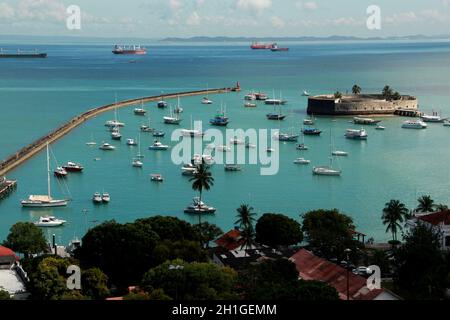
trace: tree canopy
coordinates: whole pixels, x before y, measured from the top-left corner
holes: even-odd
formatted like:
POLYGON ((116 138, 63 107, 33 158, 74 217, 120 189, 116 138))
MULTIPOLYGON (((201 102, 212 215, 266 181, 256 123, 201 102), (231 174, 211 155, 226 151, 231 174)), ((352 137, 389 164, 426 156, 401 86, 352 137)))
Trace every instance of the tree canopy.
POLYGON ((256 230, 256 242, 271 246, 285 246, 299 244, 303 239, 303 235, 300 223, 282 214, 266 213, 258 219, 255 230, 256 230))
POLYGON ((12 226, 5 242, 4 243, 5 246, 17 252, 22 253, 26 256, 28 256, 31 254, 35 254, 44 252, 47 248, 47 243, 43 233, 41 229, 30 222, 18 222, 12 226))

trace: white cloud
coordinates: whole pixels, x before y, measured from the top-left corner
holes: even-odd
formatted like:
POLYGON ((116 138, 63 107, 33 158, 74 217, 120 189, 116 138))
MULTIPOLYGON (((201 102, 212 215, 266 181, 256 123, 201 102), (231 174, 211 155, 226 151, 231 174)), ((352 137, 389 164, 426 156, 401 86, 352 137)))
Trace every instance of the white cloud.
POLYGON ((273 27, 278 28, 283 28, 286 24, 284 20, 277 16, 273 16, 270 18, 270 22, 273 27))
POLYGON ((272 0, 237 0, 237 7, 240 9, 252 10, 261 11, 268 8, 272 6, 272 0))
POLYGON ((410 11, 410 12, 397 13, 392 15, 385 18, 385 22, 389 24, 397 25, 405 23, 408 23, 416 21, 418 17, 417 16, 414 12, 410 11))
POLYGON ((201 19, 199 15, 195 10, 186 20, 186 24, 190 26, 193 26, 200 25, 201 21, 201 19))
POLYGON ((301 1, 296 3, 297 8, 306 10, 313 11, 318 9, 318 5, 317 3, 313 1, 310 1, 304 2, 301 1))
POLYGON ((0 18, 5 19, 13 18, 15 15, 15 11, 13 7, 6 3, 0 3, 0 18))

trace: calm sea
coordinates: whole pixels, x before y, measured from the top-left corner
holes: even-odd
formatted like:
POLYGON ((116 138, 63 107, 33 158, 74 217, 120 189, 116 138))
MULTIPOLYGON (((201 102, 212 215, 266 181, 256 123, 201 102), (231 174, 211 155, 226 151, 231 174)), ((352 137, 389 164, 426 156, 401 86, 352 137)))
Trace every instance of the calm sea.
MULTIPOLYGON (((450 42, 356 42, 352 43, 309 43, 290 45, 290 52, 251 51, 248 46, 236 45, 149 46, 149 55, 142 57, 123 57, 111 55, 111 46, 97 45, 38 45, 2 44, 3 48, 37 48, 50 54, 48 59, 24 60, 0 59, 0 158, 4 158, 73 116, 90 108, 113 102, 116 93, 119 100, 164 93, 230 86, 239 81, 244 90, 241 94, 210 95, 215 104, 208 106, 200 104, 201 96, 181 99, 184 110, 182 127, 189 127, 190 118, 204 121, 204 128, 209 128, 208 121, 222 104, 226 104, 231 128, 275 128, 300 130, 306 110, 307 98, 300 96, 304 89, 313 94, 350 90, 353 84, 358 83, 365 92, 378 92, 386 84, 401 92, 418 96, 422 110, 442 112, 443 116, 450 116, 450 42), (282 124, 266 121, 265 114, 273 109, 262 104, 251 109, 243 107, 243 95, 252 89, 281 95, 290 102, 284 109, 289 116, 282 124)), ((366 142, 350 141, 344 138, 345 129, 354 127, 347 118, 322 117, 317 120, 317 127, 325 131, 321 137, 307 137, 305 142, 311 150, 298 152, 292 143, 280 144, 280 170, 276 176, 260 176, 259 166, 245 165, 242 172, 225 172, 222 166, 216 165, 212 169, 216 184, 205 196, 205 202, 218 208, 216 215, 204 218, 226 230, 233 226, 237 207, 242 203, 250 203, 260 215, 266 212, 280 212, 299 220, 299 215, 316 208, 337 208, 353 217, 358 230, 380 242, 389 238, 380 219, 383 204, 393 198, 401 199, 411 208, 416 205, 415 200, 420 194, 430 194, 437 202, 450 204, 450 165, 450 128, 432 123, 427 130, 405 130, 400 128, 403 119, 394 117, 383 118, 384 132, 368 127, 369 138, 366 142), (327 164, 331 131, 337 148, 349 152, 349 157, 338 159, 343 173, 339 178, 316 177, 311 174, 312 165, 327 164), (310 166, 293 165, 293 159, 303 157, 312 161, 310 166)), ((55 232, 59 243, 66 244, 75 236, 81 237, 87 229, 103 221, 113 219, 122 222, 159 214, 175 216, 196 223, 196 218, 182 213, 195 194, 187 178, 181 176, 180 168, 171 162, 170 152, 156 152, 147 150, 153 139, 150 135, 142 135, 142 150, 145 155, 143 169, 132 168, 131 161, 138 149, 125 146, 125 138, 137 138, 139 126, 148 120, 133 115, 133 108, 119 109, 119 119, 126 123, 122 142, 112 142, 118 149, 108 153, 84 145, 92 137, 99 143, 111 140, 103 124, 113 117, 113 113, 104 114, 86 123, 53 145, 52 152, 59 163, 70 161, 80 162, 86 167, 82 175, 71 174, 66 181, 73 200, 68 207, 41 211, 21 208, 19 201, 31 194, 46 194, 46 161, 44 152, 10 173, 9 177, 19 180, 19 187, 11 196, 0 202, 0 239, 4 239, 10 227, 17 221, 35 221, 40 215, 51 214, 67 220, 67 226, 46 231, 47 235, 55 232), (106 206, 93 206, 91 199, 95 191, 108 191, 113 199, 106 206), (150 181, 150 173, 162 173, 166 180, 159 184, 150 181)), ((148 103, 152 125, 166 132, 165 142, 173 146, 169 138, 173 127, 163 124, 162 118, 168 112, 148 103)), ((61 197, 65 187, 51 177, 54 196, 61 197)))

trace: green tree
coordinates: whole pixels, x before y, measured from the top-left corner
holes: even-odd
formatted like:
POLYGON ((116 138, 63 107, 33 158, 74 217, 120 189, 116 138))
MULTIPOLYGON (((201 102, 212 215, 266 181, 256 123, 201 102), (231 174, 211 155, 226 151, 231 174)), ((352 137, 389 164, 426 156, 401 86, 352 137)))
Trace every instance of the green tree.
POLYGON ((31 254, 37 254, 46 251, 47 247, 47 243, 45 239, 44 235, 41 229, 30 222, 18 222, 11 227, 10 232, 4 244, 7 247, 17 252, 23 253, 27 259, 31 254))
POLYGON ((160 239, 167 240, 176 241, 184 239, 189 240, 200 241, 200 233, 197 227, 192 226, 192 225, 185 221, 175 217, 163 216, 154 216, 147 218, 139 219, 135 221, 135 224, 144 226, 151 229, 153 231, 158 235, 160 239))
POLYGON ((392 95, 392 99, 395 100, 401 100, 402 98, 399 92, 397 91, 395 91, 392 95))
POLYGON ((310 246, 318 250, 328 257, 344 257, 344 250, 350 248, 353 254, 356 254, 358 244, 353 238, 351 231, 355 229, 352 218, 344 214, 340 213, 338 209, 326 210, 321 209, 308 212, 302 216, 303 218, 303 225, 302 229, 310 246))
POLYGON ((338 91, 337 90, 334 94, 334 98, 337 99, 341 99, 342 97, 342 93, 338 91))
POLYGON ((255 217, 257 215, 253 210, 255 209, 247 204, 241 204, 239 208, 235 209, 238 213, 236 217, 237 217, 237 219, 234 224, 240 228, 243 229, 249 228, 253 229, 253 225, 256 220, 255 217))
POLYGON ((435 210, 438 212, 446 211, 450 209, 449 208, 447 205, 443 204, 438 204, 436 205, 435 206, 435 210))
POLYGON ((0 289, 0 301, 5 300, 11 300, 11 298, 9 292, 0 289))
POLYGON ((82 290, 84 295, 89 297, 95 300, 102 300, 106 298, 110 293, 107 285, 108 277, 98 268, 91 268, 82 272, 82 290))
POLYGON ((384 225, 387 225, 386 232, 392 232, 392 241, 397 243, 397 232, 403 228, 401 224, 405 218, 408 214, 408 210, 405 205, 398 200, 390 200, 390 202, 386 203, 383 210, 382 219, 384 225))
MULTIPOLYGON (((199 192, 199 196, 200 202, 198 203, 201 203, 202 199, 202 194, 203 190, 204 190, 208 191, 214 184, 214 178, 213 178, 208 166, 205 162, 203 159, 201 163, 197 166, 197 169, 194 175, 189 181, 192 182, 192 189, 199 192)), ((198 213, 199 219, 199 226, 201 223, 201 213, 198 213)))
POLYGON ((404 244, 395 251, 395 266, 394 281, 395 285, 408 295, 412 299, 438 299, 443 297, 447 282, 448 271, 448 267, 440 249, 441 239, 441 235, 433 229, 423 224, 419 223, 416 227, 408 232, 404 237, 404 244))
POLYGON ((361 87, 359 87, 356 83, 352 88, 352 93, 355 95, 359 95, 361 92, 361 87))
POLYGON ((237 278, 236 272, 228 267, 221 267, 212 263, 196 263, 198 262, 189 263, 179 260, 168 261, 156 267, 149 270, 144 276, 142 284, 146 291, 151 293, 155 290, 162 289, 166 295, 172 299, 181 300, 207 300, 230 299, 237 298, 234 291, 237 278))
POLYGON ((382 91, 382 95, 385 99, 390 100, 393 95, 393 90, 389 87, 391 86, 386 85, 383 89, 382 91))
POLYGON ((293 245, 302 242, 303 238, 303 234, 299 223, 293 219, 281 214, 270 213, 266 213, 257 221, 256 228, 256 242, 272 246, 282 246, 293 245))
POLYGON ((434 210, 435 205, 434 204, 434 200, 428 195, 424 195, 417 199, 418 203, 418 205, 416 209, 416 211, 424 213, 433 212, 434 210))
POLYGON ((219 227, 214 224, 211 224, 207 222, 202 222, 201 225, 197 225, 193 226, 196 231, 197 231, 200 236, 201 233, 202 237, 202 247, 210 248, 209 247, 209 243, 217 238, 224 233, 223 232, 219 227))

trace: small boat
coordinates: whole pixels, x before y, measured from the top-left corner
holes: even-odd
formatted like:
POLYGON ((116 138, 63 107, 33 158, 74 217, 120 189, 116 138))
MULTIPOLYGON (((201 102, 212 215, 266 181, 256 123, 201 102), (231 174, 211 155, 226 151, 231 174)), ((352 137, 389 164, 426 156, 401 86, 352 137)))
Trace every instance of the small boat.
POLYGON ((411 129, 425 129, 427 128, 427 124, 424 122, 420 120, 408 120, 404 122, 403 121, 402 128, 411 129))
POLYGON ((251 101, 257 100, 255 99, 257 98, 255 93, 249 93, 244 96, 244 100, 251 101))
POLYGON ((445 122, 444 120, 443 126, 450 126, 450 121, 446 120, 445 122))
POLYGON ((86 145, 89 146, 95 146, 97 143, 94 141, 89 141, 91 142, 86 142, 86 145))
POLYGON ((275 113, 270 113, 266 115, 267 119, 270 120, 284 120, 286 116, 278 113, 279 114, 275 113))
POLYGON ((55 177, 59 178, 63 178, 67 176, 68 174, 66 170, 62 167, 57 167, 54 171, 54 173, 55 177))
POLYGON ((208 98, 209 97, 204 97, 201 101, 202 104, 208 104, 206 105, 213 104, 213 101, 208 98))
POLYGON ((216 126, 227 126, 229 122, 228 118, 223 116, 224 115, 217 115, 212 119, 210 120, 210 124, 216 126))
POLYGON ((286 100, 278 99, 266 99, 264 103, 267 105, 284 105, 288 102, 286 100))
POLYGON ((99 148, 99 149, 108 151, 113 150, 115 150, 115 147, 111 145, 110 144, 105 142, 105 143, 102 144, 99 148))
POLYGON ((191 163, 196 166, 201 164, 204 163, 208 165, 212 165, 214 163, 214 159, 211 155, 207 154, 200 155, 196 154, 195 154, 191 160, 191 163))
POLYGON ((245 142, 237 137, 233 137, 235 138, 230 139, 230 143, 234 145, 244 145, 245 143, 245 142))
POLYGON ((179 118, 178 113, 174 116, 173 111, 172 113, 172 108, 170 108, 170 111, 168 116, 164 116, 163 119, 165 124, 179 125, 182 120, 182 119, 179 118))
POLYGON ((115 127, 123 127, 126 125, 122 122, 120 122, 116 120, 108 120, 110 121, 106 121, 105 126, 108 127, 112 128, 115 127))
POLYGON ((289 48, 285 47, 280 47, 276 44, 275 44, 269 49, 273 52, 284 52, 289 51, 289 48))
POLYGON ((348 156, 348 153, 344 151, 334 150, 336 151, 332 151, 332 155, 335 156, 348 156))
POLYGON ((296 164, 304 164, 302 165, 310 164, 310 160, 307 160, 303 158, 299 158, 295 159, 293 163, 296 164))
POLYGON ((95 204, 99 204, 103 202, 101 194, 99 192, 95 192, 92 198, 92 200, 95 204))
POLYGON ((217 151, 226 152, 230 152, 231 150, 231 148, 225 145, 221 145, 219 146, 218 146, 214 149, 217 151))
POLYGON ((134 158, 132 162, 132 166, 138 168, 142 168, 143 166, 143 162, 138 158, 134 158))
POLYGON ((242 169, 239 165, 233 164, 225 164, 224 169, 226 171, 241 171, 242 169))
POLYGON ((248 142, 245 144, 245 147, 248 149, 253 149, 257 147, 255 144, 252 144, 248 142))
POLYGON ((157 140, 155 140, 153 144, 154 145, 149 146, 149 150, 166 150, 170 147, 168 145, 164 145, 160 142, 157 140))
POLYGON ((303 96, 307 97, 311 95, 306 91, 304 90, 302 94, 302 96, 303 96))
POLYGON ((154 131, 153 134, 154 137, 163 137, 165 136, 165 132, 161 131, 154 131))
POLYGON ((159 182, 163 182, 164 179, 162 175, 160 174, 151 174, 150 177, 151 177, 151 181, 159 182))
POLYGON ((155 131, 155 129, 150 127, 146 125, 141 125, 140 128, 141 132, 151 132, 155 131))
POLYGON ((273 148, 268 148, 267 147, 266 152, 269 153, 275 152, 275 149, 273 148))
POLYGON ((318 129, 314 128, 305 128, 307 129, 303 129, 302 132, 305 135, 316 135, 316 136, 320 135, 322 131, 318 129))
POLYGON ((119 127, 115 127, 115 129, 114 127, 111 133, 111 138, 114 140, 121 140, 122 136, 120 132, 119 127))
POLYGON ((377 130, 385 130, 385 127, 380 125, 378 125, 374 128, 377 130))
POLYGON ((303 143, 299 144, 296 148, 298 150, 308 150, 308 147, 303 143))
POLYGON ((187 137, 203 137, 204 135, 204 133, 198 130, 192 129, 183 129, 181 132, 182 136, 187 137))
POLYGON ((188 164, 184 164, 181 169, 182 171, 182 175, 189 176, 194 176, 197 172, 198 169, 196 165, 190 163, 188 164))
POLYGON ((43 216, 45 217, 40 217, 39 220, 34 223, 36 226, 41 227, 57 227, 62 225, 68 221, 60 219, 59 219, 53 216, 43 216))
POLYGON ((347 129, 345 135, 346 138, 349 139, 361 140, 365 140, 369 137, 368 136, 367 132, 363 129, 359 130, 351 129, 347 129))
POLYGON ((332 167, 322 166, 320 167, 314 167, 313 170, 313 174, 316 175, 335 176, 340 176, 342 172, 339 170, 333 169, 332 167))
POLYGON ((376 120, 369 118, 354 117, 353 119, 353 123, 355 124, 364 125, 375 125, 382 121, 380 120, 376 120))
POLYGON ((215 213, 216 209, 213 207, 208 206, 202 201, 201 201, 199 197, 194 197, 193 200, 192 204, 191 204, 183 211, 186 213, 200 214, 215 213))
POLYGON ((311 118, 306 118, 303 120, 303 124, 306 125, 314 125, 314 120, 311 118))
POLYGON ((279 141, 292 142, 297 142, 298 140, 299 135, 291 134, 281 133, 279 132, 274 135, 274 138, 279 141))
POLYGON ((255 103, 248 102, 243 105, 247 108, 252 108, 257 107, 257 104, 255 103))
POLYGON ((110 198, 110 194, 106 192, 103 192, 101 198, 103 203, 109 203, 111 199, 110 198))
POLYGON ((144 109, 143 100, 141 100, 141 105, 140 107, 136 107, 134 110, 134 114, 136 115, 145 116, 145 115, 147 111, 144 109))
POLYGON ((166 108, 168 107, 168 103, 162 99, 161 100, 157 102, 157 107, 163 109, 161 108, 166 108))
POLYGON ((254 94, 256 99, 256 100, 260 101, 264 101, 269 98, 268 97, 265 93, 256 93, 254 94))
POLYGON ((128 139, 127 138, 126 144, 129 146, 137 146, 138 144, 136 140, 132 138, 128 139))
POLYGON ((84 167, 81 164, 68 161, 66 165, 63 166, 64 169, 68 172, 79 172, 83 171, 84 167))

